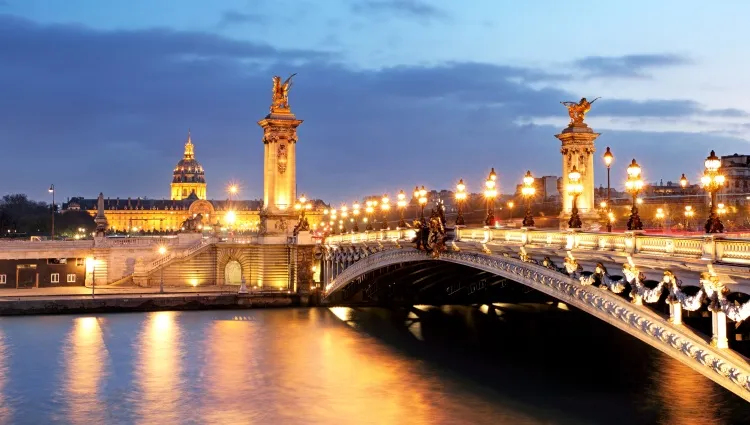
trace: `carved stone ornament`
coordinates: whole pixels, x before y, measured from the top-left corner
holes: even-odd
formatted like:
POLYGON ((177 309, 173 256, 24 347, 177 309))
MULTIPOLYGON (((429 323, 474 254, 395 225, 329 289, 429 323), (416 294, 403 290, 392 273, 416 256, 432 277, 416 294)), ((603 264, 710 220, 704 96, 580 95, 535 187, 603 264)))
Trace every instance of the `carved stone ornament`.
POLYGON ((287 166, 287 148, 286 144, 279 144, 277 150, 277 157, 278 169, 279 173, 284 174, 286 170, 287 166))

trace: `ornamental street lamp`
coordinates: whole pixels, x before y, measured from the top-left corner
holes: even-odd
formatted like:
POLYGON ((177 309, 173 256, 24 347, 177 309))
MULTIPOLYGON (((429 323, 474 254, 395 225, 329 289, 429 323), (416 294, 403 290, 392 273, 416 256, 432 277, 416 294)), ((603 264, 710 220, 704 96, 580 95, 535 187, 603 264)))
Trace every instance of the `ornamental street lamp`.
POLYGON ((381 227, 382 230, 389 230, 388 221, 388 216, 390 209, 391 205, 390 204, 390 200, 387 194, 384 194, 381 200, 381 209, 383 213, 383 221, 381 227))
MULTIPOLYGON (((607 170, 607 210, 608 216, 611 211, 611 198, 610 173, 611 165, 613 161, 614 157, 611 152, 610 147, 607 147, 603 157, 607 170)), ((607 232, 612 232, 612 221, 608 219, 607 224, 607 232)))
POLYGON ((582 222, 579 216, 577 205, 578 196, 583 192, 583 186, 580 182, 581 175, 578 171, 576 166, 574 165, 568 176, 568 180, 569 182, 566 189, 569 195, 573 197, 572 200, 571 216, 568 222, 570 229, 580 229, 582 226, 582 222))
POLYGON ((655 216, 656 219, 659 224, 659 225, 663 230, 664 226, 663 223, 662 223, 665 217, 665 214, 663 208, 657 208, 657 210, 655 216))
POLYGON ((642 189, 644 184, 641 178, 641 168, 634 159, 633 159, 630 165, 627 169, 628 178, 626 182, 626 191, 632 194, 633 199, 631 213, 630 217, 627 223, 627 229, 633 231, 633 230, 637 231, 643 228, 641 220, 638 213, 638 202, 637 195, 642 189))
POLYGON ((722 203, 718 203, 717 206, 717 214, 720 216, 722 216, 726 214, 727 212, 727 210, 724 204, 722 203))
POLYGON ((724 227, 717 212, 716 194, 724 185, 726 177, 719 172, 721 165, 720 159, 716 156, 714 151, 712 150, 704 162, 705 168, 703 176, 701 178, 701 183, 704 189, 710 194, 711 198, 710 214, 705 226, 706 233, 723 233, 724 227))
POLYGON ((51 184, 48 190, 52 195, 52 201, 51 210, 52 208, 51 217, 51 240, 54 240, 55 234, 54 229, 55 231, 55 188, 54 184, 51 184))
POLYGON ((398 225, 397 224, 397 229, 403 229, 407 227, 404 216, 404 211, 407 204, 406 196, 403 190, 400 190, 397 196, 397 206, 399 210, 400 218, 398 225))
POLYGON ((683 190, 687 187, 688 183, 688 179, 686 177, 684 173, 681 176, 680 181, 680 185, 683 190))
POLYGON ((366 206, 365 210, 366 216, 363 220, 367 223, 365 229, 366 231, 370 231, 374 230, 372 224, 372 215, 374 211, 374 202, 370 200, 366 201, 366 206))
POLYGON ((513 216, 513 209, 515 205, 515 202, 511 200, 507 202, 507 206, 509 210, 509 222, 512 222, 513 216))
POLYGON ((342 229, 342 233, 346 232, 346 230, 345 225, 348 219, 349 213, 348 208, 344 203, 340 208, 340 214, 342 218, 342 223, 343 227, 342 229))
POLYGON ((299 231, 309 231, 310 227, 305 212, 312 209, 312 205, 303 193, 295 204, 294 208, 298 213, 298 223, 299 231))
POLYGON ((360 213, 360 204, 356 201, 355 201, 352 206, 353 224, 352 232, 357 233, 359 232, 358 222, 358 218, 360 213))
POLYGON ((456 187, 456 192, 455 197, 458 210, 455 224, 458 226, 462 226, 466 224, 463 216, 463 205, 466 200, 467 196, 465 191, 466 187, 462 179, 460 179, 456 187))
POLYGON ((684 210, 685 220, 685 229, 687 230, 689 229, 690 219, 694 216, 695 212, 693 211, 692 206, 687 205, 689 206, 685 206, 685 212, 684 210))
POLYGON ((535 194, 536 190, 534 186, 534 178, 529 169, 523 179, 522 195, 526 203, 525 215, 522 224, 523 227, 529 228, 533 228, 535 223, 534 222, 531 209, 531 200, 535 194))
POLYGON ((424 210, 427 203, 427 191, 423 185, 421 188, 414 192, 417 196, 418 194, 418 201, 421 211, 421 217, 420 219, 422 223, 425 223, 426 221, 424 214, 424 210))
POLYGON ((497 177, 493 167, 485 183, 485 193, 484 193, 487 203, 487 215, 485 221, 485 227, 489 227, 493 226, 495 221, 494 214, 494 200, 497 195, 496 183, 497 177))
MULTIPOLYGON (((164 293, 164 263, 162 262, 160 274, 160 293, 164 293)), ((158 253, 160 254, 163 259, 167 252, 167 248, 163 245, 158 248, 158 253)))

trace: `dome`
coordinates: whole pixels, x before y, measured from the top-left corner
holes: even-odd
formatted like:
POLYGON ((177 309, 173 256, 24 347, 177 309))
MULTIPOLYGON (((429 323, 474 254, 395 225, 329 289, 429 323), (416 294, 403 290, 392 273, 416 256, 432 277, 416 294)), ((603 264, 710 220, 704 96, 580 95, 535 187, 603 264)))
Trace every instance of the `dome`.
POLYGON ((205 179, 204 170, 200 163, 195 159, 194 150, 194 146, 192 143, 190 133, 188 133, 188 138, 185 147, 184 157, 177 164, 174 170, 172 183, 205 183, 205 179))

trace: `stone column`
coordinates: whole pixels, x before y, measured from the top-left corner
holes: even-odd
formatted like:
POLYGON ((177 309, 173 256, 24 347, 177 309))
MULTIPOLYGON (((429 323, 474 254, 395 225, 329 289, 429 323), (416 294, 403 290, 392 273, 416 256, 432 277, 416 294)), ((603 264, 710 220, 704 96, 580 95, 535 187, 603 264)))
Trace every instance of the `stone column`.
POLYGON ((594 142, 600 134, 595 132, 584 123, 569 124, 560 134, 554 136, 561 141, 562 167, 562 179, 563 183, 562 194, 563 206, 560 218, 560 229, 568 229, 568 221, 571 215, 573 196, 568 195, 566 187, 569 182, 568 175, 574 166, 581 175, 581 182, 584 191, 578 196, 577 205, 583 225, 582 230, 588 230, 592 224, 598 222, 598 215, 595 208, 594 193, 594 157, 595 149, 594 142))
POLYGON ((728 348, 728 344, 726 320, 726 314, 721 309, 717 308, 717 309, 712 310, 712 335, 711 344, 716 347, 722 349, 728 348))
POLYGON ((676 300, 669 303, 670 321, 672 323, 675 325, 682 325, 682 310, 681 303, 676 300))

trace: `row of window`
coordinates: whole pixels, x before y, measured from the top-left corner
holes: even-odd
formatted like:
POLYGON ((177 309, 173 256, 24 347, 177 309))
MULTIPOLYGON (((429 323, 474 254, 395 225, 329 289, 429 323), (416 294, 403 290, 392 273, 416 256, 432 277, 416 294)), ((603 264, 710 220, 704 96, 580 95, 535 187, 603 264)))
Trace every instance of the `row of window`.
MULTIPOLYGON (((58 273, 51 273, 50 278, 50 282, 53 283, 59 283, 60 281, 60 274, 58 273)), ((75 283, 76 281, 76 275, 74 274, 67 274, 66 279, 67 279, 67 283, 75 283)), ((5 274, 0 274, 0 284, 6 284, 7 282, 7 275, 5 274)))

